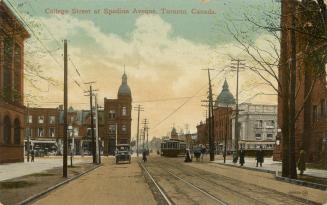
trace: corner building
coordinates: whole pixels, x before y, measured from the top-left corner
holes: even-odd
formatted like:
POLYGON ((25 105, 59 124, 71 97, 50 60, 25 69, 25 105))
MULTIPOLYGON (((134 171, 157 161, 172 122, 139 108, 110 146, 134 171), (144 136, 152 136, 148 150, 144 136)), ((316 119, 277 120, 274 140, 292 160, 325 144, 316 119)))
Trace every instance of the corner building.
POLYGON ((122 82, 118 90, 117 99, 110 99, 104 98, 104 118, 105 124, 104 153, 106 155, 113 155, 114 153, 116 144, 129 144, 131 140, 131 125, 132 97, 131 90, 127 83, 127 75, 124 73, 122 77, 122 82))
POLYGON ((14 14, 2 0, 0 0, 0 163, 20 162, 24 162, 24 142, 23 138, 25 106, 23 101, 24 93, 24 40, 30 37, 28 32, 14 14))

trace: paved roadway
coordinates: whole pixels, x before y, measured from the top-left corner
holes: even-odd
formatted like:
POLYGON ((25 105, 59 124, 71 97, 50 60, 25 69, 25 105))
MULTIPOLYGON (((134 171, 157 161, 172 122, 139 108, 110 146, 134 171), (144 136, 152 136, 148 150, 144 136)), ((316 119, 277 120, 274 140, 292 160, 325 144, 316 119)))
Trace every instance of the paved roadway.
POLYGON ((103 166, 76 180, 52 192, 44 198, 34 204, 41 205, 93 205, 111 204, 114 205, 133 205, 156 204, 156 202, 147 184, 140 168, 135 159, 131 164, 124 164, 116 165, 113 158, 103 158, 104 165, 103 166))
MULTIPOLYGON (((327 192, 277 181, 272 174, 265 173, 220 165, 212 163, 202 162, 184 163, 182 158, 171 158, 151 157, 145 166, 161 189, 172 203, 177 205, 206 204, 234 204, 239 205, 264 204, 275 205, 290 204, 294 205, 299 204, 323 204, 327 202, 327 192)), ((161 195, 147 175, 145 178, 142 171, 135 158, 132 160, 132 164, 115 165, 113 158, 105 158, 103 166, 77 180, 70 183, 52 192, 34 204, 38 205, 65 204, 100 204, 131 205, 138 204, 143 205, 162 204, 166 204, 161 195)))
POLYGON ((293 185, 283 182, 276 181, 271 174, 230 167, 209 163, 192 163, 188 164, 184 163, 182 158, 157 158, 154 160, 150 160, 145 166, 155 180, 164 191, 170 200, 175 204, 253 204, 264 204, 268 205, 279 204, 291 205, 300 204, 321 204, 327 202, 327 192, 299 186, 293 185), (311 200, 316 202, 318 203, 311 203, 311 200))

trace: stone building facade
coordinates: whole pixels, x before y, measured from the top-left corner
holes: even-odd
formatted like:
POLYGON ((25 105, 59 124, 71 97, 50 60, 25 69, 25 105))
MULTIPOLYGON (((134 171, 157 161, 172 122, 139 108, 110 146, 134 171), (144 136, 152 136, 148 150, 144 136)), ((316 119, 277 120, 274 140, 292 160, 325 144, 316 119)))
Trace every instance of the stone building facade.
POLYGON ((131 141, 131 125, 132 117, 131 119, 132 105, 132 94, 130 88, 127 83, 127 75, 124 73, 122 77, 122 82, 118 90, 117 99, 110 99, 104 98, 104 127, 105 131, 104 144, 104 155, 113 155, 114 153, 116 144, 129 144, 131 141))
MULTIPOLYGON (((238 118, 239 126, 239 147, 241 147, 245 150, 247 150, 247 154, 255 154, 255 151, 261 147, 267 154, 271 156, 274 149, 276 143, 277 129, 277 105, 262 105, 247 103, 243 103, 239 105, 239 120, 238 118)), ((232 114, 232 119, 233 143, 235 138, 235 114, 232 114)))
POLYGON ((23 25, 15 15, 2 0, 0 0, 0 163, 16 162, 20 162, 24 161, 24 142, 23 138, 24 128, 24 118, 25 108, 23 99, 24 97, 24 41, 31 36, 30 35, 23 25))

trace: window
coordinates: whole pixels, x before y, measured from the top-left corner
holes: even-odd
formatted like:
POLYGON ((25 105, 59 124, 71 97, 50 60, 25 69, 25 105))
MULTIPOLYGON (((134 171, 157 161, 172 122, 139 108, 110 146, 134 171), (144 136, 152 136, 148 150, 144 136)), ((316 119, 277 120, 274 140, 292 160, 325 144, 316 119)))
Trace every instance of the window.
POLYGON ((54 116, 49 116, 49 124, 55 124, 56 120, 56 117, 54 116))
POLYGON ((260 140, 262 136, 261 134, 257 133, 255 136, 257 140, 260 140))
POLYGON ((43 124, 44 122, 44 116, 38 116, 38 122, 39 124, 43 124))
POLYGON ((255 128, 262 128, 263 126, 263 121, 261 120, 257 120, 255 124, 255 128))
POLYGON ((32 128, 26 128, 25 131, 26 129, 25 133, 26 131, 26 137, 30 137, 31 139, 32 135, 32 128))
POLYGON ((49 128, 49 137, 54 138, 55 136, 55 128, 49 128))
POLYGON ((13 95, 15 102, 20 102, 21 100, 21 65, 22 67, 21 58, 21 47, 17 44, 15 44, 14 61, 14 91, 13 95))
POLYGON ((267 139, 273 139, 273 134, 269 133, 268 135, 267 133, 267 139))
POLYGON ((115 110, 111 109, 109 112, 109 119, 115 119, 116 118, 116 114, 115 110))
POLYGON ((115 134, 116 132, 116 125, 109 125, 109 134, 115 134))
POLYGON ((275 121, 273 120, 268 120, 270 121, 266 121, 266 128, 275 128, 275 121))
POLYGON ((28 115, 27 119, 27 123, 30 124, 32 124, 33 120, 33 119, 32 115, 28 115))
POLYGON ((20 122, 18 118, 16 118, 14 122, 14 144, 20 144, 21 142, 21 131, 20 122))
POLYGON ((44 135, 44 129, 42 128, 38 128, 38 137, 43 137, 44 135))
POLYGON ((3 98, 4 96, 5 100, 10 101, 12 100, 12 88, 11 90, 12 82, 12 77, 13 79, 12 73, 13 55, 13 45, 14 47, 13 39, 9 37, 5 37, 4 42, 4 53, 3 80, 3 98))
POLYGON ((7 116, 4 118, 3 127, 3 140, 4 144, 10 144, 11 140, 11 124, 9 116, 7 116))
POLYGON ((320 105, 320 109, 321 109, 320 113, 321 117, 325 116, 326 112, 326 103, 325 99, 322 99, 320 105))
POLYGON ((126 125, 122 125, 122 132, 126 132, 127 130, 127 129, 126 125))
POLYGON ((127 108, 126 107, 122 107, 122 116, 126 116, 127 114, 127 108))
POLYGON ((313 114, 312 118, 312 121, 315 122, 317 121, 317 107, 315 104, 313 107, 313 111, 312 116, 313 114))

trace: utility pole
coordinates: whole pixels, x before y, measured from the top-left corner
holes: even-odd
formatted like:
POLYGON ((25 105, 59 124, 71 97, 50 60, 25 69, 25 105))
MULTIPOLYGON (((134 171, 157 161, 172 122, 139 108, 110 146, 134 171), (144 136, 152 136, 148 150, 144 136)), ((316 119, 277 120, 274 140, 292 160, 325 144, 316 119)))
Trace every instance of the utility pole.
POLYGON ((97 94, 95 94, 95 111, 96 129, 95 128, 96 136, 96 157, 97 155, 96 159, 97 157, 96 161, 99 165, 100 164, 100 160, 99 145, 99 129, 98 114, 98 109, 97 98, 97 94))
MULTIPOLYGON (((31 161, 30 160, 30 133, 32 132, 26 133, 27 135, 27 149, 26 147, 27 151, 27 162, 31 161)), ((30 124, 29 119, 29 103, 27 103, 27 124, 30 124)), ((31 128, 28 129, 31 130, 31 128)))
POLYGON ((143 124, 143 152, 145 148, 145 137, 147 129, 148 123, 147 118, 145 118, 142 124, 143 124))
POLYGON ((92 144, 92 148, 93 162, 95 165, 96 161, 96 147, 95 140, 94 125, 93 108, 93 92, 97 91, 98 90, 93 90, 92 85, 92 84, 96 83, 94 82, 88 82, 84 84, 89 84, 90 86, 89 91, 85 91, 90 94, 87 95, 85 95, 90 97, 90 112, 91 126, 91 130, 92 144))
POLYGON ((211 79, 210 74, 210 70, 214 70, 215 69, 211 69, 207 68, 209 69, 204 69, 202 70, 207 70, 208 74, 209 86, 208 106, 209 104, 208 108, 209 118, 208 118, 209 140, 209 145, 210 161, 214 161, 215 157, 214 152, 215 147, 214 145, 213 132, 214 134, 213 127, 214 129, 213 123, 214 119, 213 114, 213 101, 211 79))
POLYGON ((139 157, 139 130, 140 112, 145 110, 144 109, 142 106, 142 105, 139 104, 137 107, 134 107, 134 111, 135 109, 138 113, 138 119, 137 130, 137 134, 136 147, 137 157, 139 157))
POLYGON ((98 141, 98 163, 101 164, 101 150, 102 144, 101 137, 99 135, 99 109, 103 109, 103 107, 99 106, 97 103, 97 96, 96 98, 96 108, 97 122, 96 127, 97 125, 98 141))
POLYGON ((146 139, 147 143, 147 150, 149 150, 148 138, 149 134, 149 129, 150 129, 147 125, 146 132, 147 130, 147 135, 146 139))
POLYGON ((68 121, 67 117, 68 101, 68 61, 67 63, 68 57, 67 44, 67 40, 64 40, 64 113, 63 140, 63 177, 67 178, 68 177, 67 168, 67 152, 68 138, 67 133, 68 135, 68 121))
POLYGON ((295 15, 296 9, 296 0, 292 0, 294 1, 291 1, 291 12, 292 10, 291 19, 292 17, 291 24, 290 38, 291 48, 290 71, 290 99, 289 103, 290 111, 289 130, 290 128, 289 145, 289 176, 292 180, 297 178, 296 164, 295 157, 295 108, 296 104, 295 100, 296 96, 296 55, 296 30, 295 32, 296 26, 296 19, 295 15))
POLYGON ((239 108, 238 110, 239 104, 238 106, 239 100, 239 73, 240 69, 244 69, 245 64, 244 63, 243 64, 244 60, 236 59, 232 59, 232 61, 231 68, 235 70, 237 74, 236 85, 236 101, 235 118, 235 125, 234 129, 235 137, 235 150, 237 158, 238 161, 238 156, 239 144, 238 146, 239 138, 239 124, 238 120, 239 114, 239 108))

